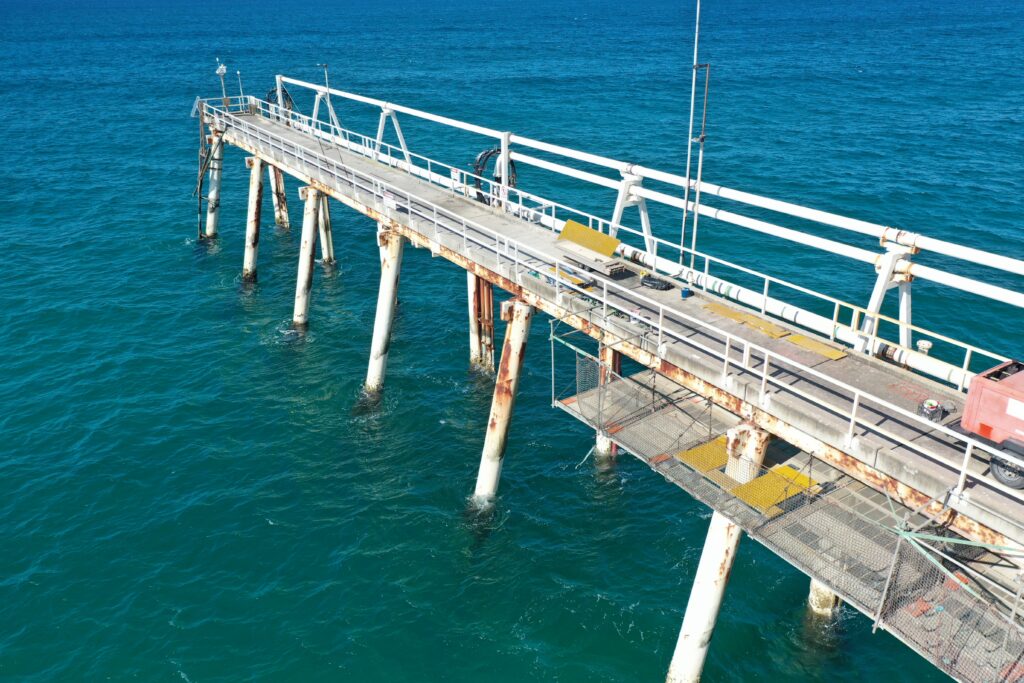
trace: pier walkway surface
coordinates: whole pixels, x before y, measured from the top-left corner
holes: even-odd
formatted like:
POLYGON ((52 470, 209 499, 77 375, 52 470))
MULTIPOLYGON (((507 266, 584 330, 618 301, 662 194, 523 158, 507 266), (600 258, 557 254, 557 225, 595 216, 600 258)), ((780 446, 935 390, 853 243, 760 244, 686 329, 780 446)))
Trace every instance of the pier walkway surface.
MULTIPOLYGON (((615 254, 609 260, 568 243, 563 233, 568 218, 594 228, 594 221, 557 211, 558 205, 408 152, 376 140, 251 97, 201 100, 197 107, 217 144, 234 146, 368 217, 366 241, 388 232, 445 259, 552 318, 552 404, 589 425, 822 584, 958 680, 983 681, 1024 679, 1024 648, 1018 604, 1021 591, 1018 550, 1024 542, 1024 496, 987 476, 993 450, 954 429, 963 413, 970 352, 960 375, 932 378, 847 343, 839 333, 824 335, 769 311, 766 283, 761 307, 746 306, 711 286, 706 266, 667 274, 652 254, 615 254), (737 477, 728 435, 742 422, 776 437, 761 460, 748 462, 745 474, 737 477), (925 398, 943 403, 947 415, 936 423, 917 414, 925 398), (644 369, 626 373, 601 361, 607 352, 631 359, 644 369), (643 285, 643 277, 653 272, 668 288, 660 290, 643 285)), ((381 130, 394 111, 382 106, 381 130)), ((868 333, 864 342, 873 350, 880 340, 868 333)), ((512 155, 506 134, 502 154, 512 155)), ((860 330, 856 317, 845 332, 860 330)))

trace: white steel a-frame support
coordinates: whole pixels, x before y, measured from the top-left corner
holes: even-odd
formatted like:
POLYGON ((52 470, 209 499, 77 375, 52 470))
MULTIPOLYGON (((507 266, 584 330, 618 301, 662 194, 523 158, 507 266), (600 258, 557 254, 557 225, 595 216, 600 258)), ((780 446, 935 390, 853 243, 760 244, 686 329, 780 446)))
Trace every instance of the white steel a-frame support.
POLYGON ((615 205, 609 227, 609 235, 615 237, 620 226, 624 209, 631 206, 636 206, 639 211, 646 252, 656 256, 656 245, 653 237, 650 219, 645 199, 633 193, 634 188, 641 186, 642 180, 641 176, 623 172, 615 205))
POLYGON ((400 125, 396 114, 389 106, 385 105, 381 111, 375 143, 374 160, 379 160, 387 120, 390 119, 393 125, 399 144, 407 165, 412 167, 411 157, 400 125))
POLYGON ((912 277, 906 273, 906 266, 914 250, 901 246, 888 244, 886 252, 880 256, 876 264, 877 277, 860 328, 861 334, 855 346, 855 351, 862 352, 873 346, 869 342, 878 334, 879 317, 887 292, 894 288, 898 288, 899 296, 899 305, 900 345, 907 349, 912 349, 912 277))
POLYGON ((340 134, 342 130, 340 122, 332 105, 329 99, 324 92, 318 92, 315 98, 311 118, 314 121, 318 121, 319 111, 321 102, 325 103, 327 107, 329 122, 333 129, 340 134))

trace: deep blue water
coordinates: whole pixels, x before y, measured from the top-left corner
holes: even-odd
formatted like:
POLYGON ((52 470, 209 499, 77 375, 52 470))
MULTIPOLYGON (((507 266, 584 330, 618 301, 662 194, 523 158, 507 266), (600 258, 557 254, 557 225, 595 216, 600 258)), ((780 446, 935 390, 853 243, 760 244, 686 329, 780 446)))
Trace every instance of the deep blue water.
MULTIPOLYGON (((579 463, 593 441, 588 429, 550 408, 545 320, 535 323, 494 521, 479 523, 466 515, 490 400, 490 383, 467 373, 463 274, 423 252, 407 252, 385 399, 377 410, 359 406, 375 298, 378 256, 368 220, 336 209, 337 272, 317 274, 308 337, 297 342, 288 334, 298 234, 265 229, 256 291, 239 286, 247 176, 237 150, 226 161, 220 242, 210 247, 194 240, 195 121, 187 117, 194 96, 216 94, 215 57, 241 71, 247 90, 265 92, 277 72, 319 80, 318 62, 328 62, 337 87, 681 173, 693 38, 691 3, 417 3, 405 1, 321 5, 283 2, 15 3, 0 1, 0 129, 5 150, 0 199, 0 355, 0 680, 101 680, 659 680, 670 660, 709 512, 629 457, 608 473, 579 463)), ((704 3, 702 58, 713 64, 705 179, 1021 257, 1024 4, 1017 2, 725 1, 704 3)), ((806 578, 748 539, 742 545, 706 667, 707 681, 942 680, 923 660, 849 610, 828 630, 804 620, 806 578)), ((701 243, 714 253, 864 302, 873 276, 863 268, 709 222, 701 243)), ((914 309, 919 322, 1017 356, 1024 324, 1018 311, 923 285, 914 309)), ((408 123, 412 148, 468 164, 469 144, 408 123)), ((610 214, 613 199, 552 183, 555 197, 610 214)), ((370 113, 342 110, 346 124, 372 127, 370 113)), ((961 272, 1021 288, 1014 279, 967 267, 961 272)), ((677 218, 659 215, 658 234, 675 235, 677 218)))

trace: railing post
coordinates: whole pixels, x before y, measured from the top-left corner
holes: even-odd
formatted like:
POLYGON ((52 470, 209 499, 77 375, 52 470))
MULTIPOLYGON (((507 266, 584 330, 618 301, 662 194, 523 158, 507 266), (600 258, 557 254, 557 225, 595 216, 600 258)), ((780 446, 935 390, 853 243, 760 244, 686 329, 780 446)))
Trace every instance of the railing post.
POLYGON ((763 316, 766 312, 767 304, 769 288, 770 281, 766 276, 764 279, 764 284, 762 296, 761 313, 763 316))
POLYGON ((662 347, 664 336, 664 306, 659 304, 658 338, 657 347, 657 354, 660 359, 662 355, 662 347))
POLYGON ((764 405, 764 402, 770 366, 770 355, 766 352, 764 356, 764 360, 762 368, 762 377, 760 393, 760 397, 761 405, 764 405))
POLYGON ((965 452, 964 458, 956 487, 954 490, 954 495, 958 497, 963 493, 966 483, 968 471, 968 466, 973 455, 974 446, 974 442, 968 442, 965 452))
POLYGON ((965 356, 962 368, 962 373, 958 385, 958 391, 962 391, 966 383, 966 378, 969 371, 970 361, 971 361, 973 349, 969 348, 965 351, 965 356))
POLYGON ((859 409, 860 397, 860 392, 855 392, 854 397, 846 441, 846 446, 849 448, 852 444, 853 439, 856 426, 856 415, 859 409))
POLYGON ((726 335, 726 342, 723 359, 722 379, 725 380, 728 374, 729 362, 729 358, 731 351, 732 335, 726 335))

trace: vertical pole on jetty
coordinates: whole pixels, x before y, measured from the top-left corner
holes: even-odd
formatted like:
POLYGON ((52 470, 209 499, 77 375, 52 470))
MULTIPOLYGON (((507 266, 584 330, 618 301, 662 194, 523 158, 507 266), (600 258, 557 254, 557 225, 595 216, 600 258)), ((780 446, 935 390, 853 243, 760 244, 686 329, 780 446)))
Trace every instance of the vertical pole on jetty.
POLYGON ((324 265, 332 265, 336 263, 333 245, 331 218, 328 202, 328 197, 326 194, 321 197, 319 215, 319 231, 321 258, 324 265))
POLYGON ((263 193, 263 169, 265 162, 257 157, 248 157, 245 161, 247 167, 250 171, 250 176, 245 247, 242 275, 243 282, 255 282, 257 278, 257 262, 263 193))
POLYGON ((467 290, 469 321, 470 360, 471 366, 487 371, 494 371, 494 345, 493 284, 467 270, 467 290))
MULTIPOLYGON (((621 353, 610 346, 602 344, 599 351, 599 358, 600 362, 598 382, 602 392, 601 400, 603 406, 607 395, 604 388, 613 381, 616 375, 621 375, 621 353)), ((599 427, 596 434, 595 457, 614 458, 618 452, 618 445, 612 442, 605 428, 602 415, 602 423, 599 427)))
POLYGON ((213 129, 211 148, 211 157, 209 167, 209 188, 207 196, 207 217, 205 231, 205 238, 217 238, 218 232, 221 185, 223 166, 223 157, 224 145, 222 132, 213 129))
POLYGON ((512 416, 530 327, 534 308, 520 300, 504 301, 501 308, 501 318, 508 323, 495 386, 476 485, 473 498, 478 503, 485 503, 495 496, 499 483, 509 426, 512 416))
POLYGON ((302 187, 299 192, 300 198, 304 200, 303 224, 302 229, 293 318, 293 325, 297 328, 304 328, 308 323, 308 313, 313 277, 313 271, 320 197, 320 192, 312 187, 302 187))
MULTIPOLYGON (((682 626, 667 676, 667 683, 695 683, 699 681, 742 530, 719 512, 715 512, 710 522, 706 539, 693 584, 682 626)), ((727 432, 727 476, 740 483, 746 483, 758 476, 770 437, 768 433, 749 423, 741 423, 727 432)))
POLYGON ((832 618, 835 610, 841 603, 840 598, 829 588, 824 584, 812 578, 810 584, 810 590, 808 598, 808 606, 812 613, 818 616, 826 618, 832 618))
POLYGON ((393 325, 400 271, 404 248, 404 238, 395 232, 385 230, 383 223, 378 223, 378 241, 380 249, 381 274, 368 370, 364 390, 372 394, 380 391, 383 386, 393 325))
POLYGON ((290 223, 288 213, 286 191, 283 171, 278 168, 268 164, 268 172, 276 225, 286 229, 290 228, 290 223))

